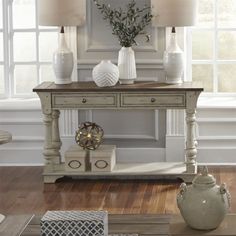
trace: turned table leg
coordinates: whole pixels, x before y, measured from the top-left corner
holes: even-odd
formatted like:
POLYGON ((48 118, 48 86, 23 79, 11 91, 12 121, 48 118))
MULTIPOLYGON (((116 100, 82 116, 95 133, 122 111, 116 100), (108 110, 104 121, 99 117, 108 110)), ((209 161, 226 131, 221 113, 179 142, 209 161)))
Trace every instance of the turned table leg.
POLYGON ((197 171, 197 160, 196 162, 197 156, 197 150, 196 129, 196 113, 197 101, 200 94, 200 92, 189 91, 191 92, 187 92, 186 97, 186 130, 186 148, 185 152, 186 166, 186 172, 189 173, 196 173, 197 171))
POLYGON ((58 110, 53 110, 52 107, 52 98, 51 93, 43 92, 39 92, 38 94, 40 98, 42 109, 42 110, 44 117, 43 122, 44 120, 45 134, 45 140, 43 153, 45 161, 44 170, 44 182, 50 183, 54 183, 58 178, 63 177, 59 175, 55 175, 55 172, 60 168, 61 158, 60 149, 62 144, 60 139, 59 126, 59 121, 60 111, 58 110))
POLYGON ((52 171, 53 169, 53 159, 54 155, 52 143, 52 115, 51 113, 49 114, 44 114, 44 120, 45 132, 45 141, 43 154, 45 159, 45 163, 44 170, 47 171, 52 171))
POLYGON ((187 110, 186 113, 187 135, 186 133, 186 162, 187 172, 190 173, 196 173, 196 167, 197 169, 196 161, 197 151, 196 144, 197 144, 195 135, 196 117, 196 110, 194 109, 192 110, 187 110))
POLYGON ((59 127, 59 123, 60 111, 58 110, 53 110, 52 113, 52 145, 56 155, 55 154, 54 160, 54 164, 60 164, 61 162, 61 158, 60 149, 62 145, 60 137, 59 127))
POLYGON ((50 114, 46 114, 44 115, 45 135, 45 139, 44 152, 43 152, 45 159, 45 170, 46 172, 54 170, 55 164, 59 164, 61 160, 60 150, 61 146, 61 142, 60 138, 58 121, 60 112, 57 110, 53 110, 50 114))

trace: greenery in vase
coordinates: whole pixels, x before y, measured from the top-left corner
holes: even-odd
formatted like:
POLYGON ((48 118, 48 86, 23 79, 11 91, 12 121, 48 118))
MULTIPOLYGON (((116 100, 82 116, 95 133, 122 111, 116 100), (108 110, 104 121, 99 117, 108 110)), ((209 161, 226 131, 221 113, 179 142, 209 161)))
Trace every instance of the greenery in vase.
POLYGON ((109 21, 112 29, 112 34, 117 36, 120 44, 123 47, 130 47, 133 45, 137 45, 136 37, 141 34, 145 34, 147 38, 149 41, 149 36, 144 33, 145 27, 149 25, 152 19, 151 8, 145 5, 142 9, 136 6, 136 2, 133 0, 129 3, 127 5, 125 10, 121 8, 116 9, 112 9, 110 5, 102 3, 98 0, 93 0, 103 16, 103 19, 109 21))

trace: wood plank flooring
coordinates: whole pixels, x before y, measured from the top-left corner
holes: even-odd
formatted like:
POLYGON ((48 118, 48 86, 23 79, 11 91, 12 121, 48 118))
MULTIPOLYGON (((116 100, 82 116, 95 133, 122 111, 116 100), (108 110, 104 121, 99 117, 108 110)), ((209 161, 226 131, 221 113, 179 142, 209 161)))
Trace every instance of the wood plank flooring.
MULTIPOLYGON (((124 214, 137 214, 141 213, 156 214, 174 214, 179 213, 176 203, 176 196, 180 182, 176 181, 146 180, 141 181, 139 180, 78 180, 64 179, 56 184, 44 184, 41 176, 42 172, 42 167, 0 167, 0 212, 4 214, 41 214, 48 210, 78 210, 105 209, 111 213, 124 214)), ((212 167, 208 169, 216 178, 218 183, 226 182, 232 196, 232 202, 231 213, 236 213, 236 167, 212 167)))

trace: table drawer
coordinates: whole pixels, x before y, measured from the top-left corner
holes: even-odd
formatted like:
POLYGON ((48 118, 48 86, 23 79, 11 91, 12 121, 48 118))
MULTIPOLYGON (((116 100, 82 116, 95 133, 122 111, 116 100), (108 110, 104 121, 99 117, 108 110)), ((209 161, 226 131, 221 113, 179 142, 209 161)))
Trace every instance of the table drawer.
POLYGON ((117 96, 114 94, 103 94, 97 95, 99 94, 53 94, 52 97, 52 106, 55 108, 81 108, 85 108, 108 107, 116 107, 117 105, 117 96))
POLYGON ((122 94, 121 97, 121 106, 124 107, 185 107, 185 93, 178 94, 174 94, 170 93, 172 94, 122 94))

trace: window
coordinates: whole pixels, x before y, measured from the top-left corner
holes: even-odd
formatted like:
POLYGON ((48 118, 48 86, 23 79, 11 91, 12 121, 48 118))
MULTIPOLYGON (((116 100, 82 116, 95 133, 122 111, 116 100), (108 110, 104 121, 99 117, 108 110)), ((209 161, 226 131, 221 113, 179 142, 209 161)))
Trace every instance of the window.
POLYGON ((197 27, 191 28, 187 30, 188 42, 192 42, 188 46, 188 62, 189 74, 193 81, 201 81, 206 92, 215 93, 236 93, 236 18, 236 0, 199 0, 199 8, 198 23, 197 27))
POLYGON ((30 97, 35 96, 32 92, 32 88, 43 81, 53 79, 53 73, 51 65, 53 51, 56 50, 57 44, 58 31, 56 27, 38 27, 37 18, 37 0, 1 0, 0 3, 0 97, 30 97))

